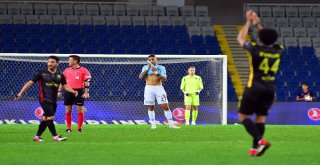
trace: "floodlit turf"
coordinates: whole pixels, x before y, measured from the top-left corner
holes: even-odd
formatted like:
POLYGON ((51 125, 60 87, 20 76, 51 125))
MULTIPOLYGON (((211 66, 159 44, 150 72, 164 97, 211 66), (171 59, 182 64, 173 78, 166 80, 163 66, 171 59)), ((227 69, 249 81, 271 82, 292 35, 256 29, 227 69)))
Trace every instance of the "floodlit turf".
POLYGON ((45 142, 39 143, 31 141, 38 126, 36 125, 0 125, 0 163, 4 165, 13 164, 83 164, 107 164, 111 165, 118 164, 135 164, 140 165, 145 164, 149 165, 162 164, 180 164, 185 165, 190 164, 195 165, 212 164, 227 164, 234 165, 243 164, 247 165, 252 164, 269 164, 303 165, 319 164, 320 160, 320 126, 267 126, 267 138, 273 145, 266 153, 263 157, 253 158, 247 156, 247 152, 251 145, 251 139, 245 132, 244 128, 239 125, 219 126, 221 125, 209 126, 184 126, 180 129, 168 129, 167 126, 161 125, 155 130, 151 130, 149 125, 85 125, 83 133, 74 132, 70 133, 64 133, 64 125, 57 125, 58 133, 68 137, 68 140, 63 142, 53 142, 48 129, 46 131, 43 136, 45 142))

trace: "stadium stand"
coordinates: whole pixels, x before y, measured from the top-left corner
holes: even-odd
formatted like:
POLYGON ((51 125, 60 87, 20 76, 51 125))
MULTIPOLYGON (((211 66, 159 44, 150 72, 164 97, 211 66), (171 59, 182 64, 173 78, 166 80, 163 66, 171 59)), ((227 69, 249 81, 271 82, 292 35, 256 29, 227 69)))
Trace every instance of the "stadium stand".
MULTIPOLYGON (((0 51, 7 53, 64 53, 87 54, 164 54, 195 54, 199 55, 204 54, 221 54, 221 50, 211 24, 211 20, 208 16, 208 8, 205 6, 189 6, 181 7, 171 6, 129 5, 91 4, 80 3, 82 4, 60 3, 42 4, 24 3, 22 4, 18 3, 0 3, 0 51)), ((234 89, 229 85, 231 91, 229 96, 234 102, 236 99, 234 89)), ((8 71, 14 69, 9 66, 6 66, 8 71)), ((116 91, 109 91, 111 96, 116 91)), ((102 95, 100 93, 96 93, 97 96, 102 95)), ((130 91, 123 91, 124 94, 130 91)))

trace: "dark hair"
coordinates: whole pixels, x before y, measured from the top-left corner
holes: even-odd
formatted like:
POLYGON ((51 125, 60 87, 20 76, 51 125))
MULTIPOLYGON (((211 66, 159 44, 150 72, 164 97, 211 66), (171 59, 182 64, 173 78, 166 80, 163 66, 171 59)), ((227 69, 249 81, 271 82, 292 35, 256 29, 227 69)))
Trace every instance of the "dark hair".
POLYGON ((300 86, 304 85, 308 86, 309 85, 305 82, 304 82, 300 84, 302 85, 300 86))
POLYGON ((153 57, 157 57, 154 55, 149 55, 148 58, 153 57))
POLYGON ((262 43, 267 46, 274 44, 277 40, 278 39, 278 35, 277 31, 273 30, 275 29, 267 28, 263 28, 263 29, 259 31, 259 38, 262 43))
POLYGON ((59 63, 60 59, 56 56, 52 56, 54 55, 50 56, 49 55, 48 59, 52 59, 56 60, 57 63, 59 63))
POLYGON ((71 55, 70 54, 69 59, 70 57, 77 61, 78 65, 80 62, 80 58, 81 60, 80 56, 76 55, 71 55))

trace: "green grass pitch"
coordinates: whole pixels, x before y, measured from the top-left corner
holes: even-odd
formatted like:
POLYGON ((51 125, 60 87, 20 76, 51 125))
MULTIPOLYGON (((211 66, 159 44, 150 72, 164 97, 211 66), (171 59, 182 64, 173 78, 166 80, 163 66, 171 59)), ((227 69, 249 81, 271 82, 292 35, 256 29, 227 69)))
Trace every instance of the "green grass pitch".
POLYGON ((32 139, 37 129, 38 125, 0 125, 0 163, 4 165, 17 164, 51 164, 55 165, 60 164, 76 165, 85 164, 107 164, 111 165, 120 164, 140 165, 175 164, 189 165, 222 164, 238 165, 241 164, 248 165, 253 164, 298 165, 302 164, 306 165, 319 164, 320 160, 320 126, 267 126, 266 137, 272 144, 272 146, 263 157, 252 158, 247 156, 247 152, 251 145, 251 138, 246 133, 244 129, 241 125, 230 125, 226 126, 216 125, 210 125, 184 126, 180 129, 169 129, 164 125, 159 125, 157 129, 151 130, 149 125, 85 125, 83 133, 74 132, 68 133, 64 133, 65 125, 56 125, 58 133, 68 137, 68 140, 63 142, 53 142, 48 128, 42 137, 46 140, 41 143, 33 142, 32 139))

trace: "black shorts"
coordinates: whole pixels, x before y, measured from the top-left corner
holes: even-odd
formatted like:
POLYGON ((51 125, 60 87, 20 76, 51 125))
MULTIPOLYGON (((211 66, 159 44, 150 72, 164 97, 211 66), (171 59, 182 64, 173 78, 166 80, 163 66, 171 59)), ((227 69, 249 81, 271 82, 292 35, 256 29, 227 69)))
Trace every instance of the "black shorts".
POLYGON ((44 112, 43 116, 47 117, 54 116, 56 111, 57 105, 56 103, 52 103, 44 101, 40 103, 42 108, 44 112))
POLYGON ((84 105, 84 101, 85 99, 81 97, 84 93, 84 89, 73 89, 76 90, 78 92, 78 96, 77 97, 72 93, 65 91, 64 98, 64 105, 75 105, 82 106, 84 105))
POLYGON ((270 108, 274 101, 275 93, 275 86, 273 85, 267 85, 260 83, 253 83, 251 88, 246 88, 242 96, 242 98, 240 102, 239 113, 241 113, 247 115, 251 115, 254 113, 258 115, 267 116, 270 108))

